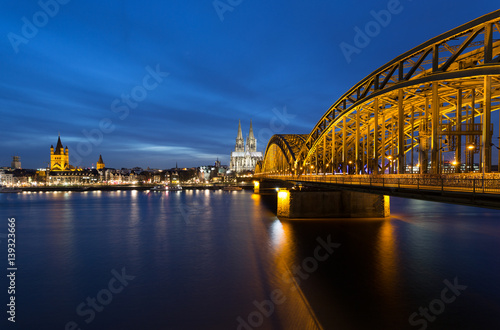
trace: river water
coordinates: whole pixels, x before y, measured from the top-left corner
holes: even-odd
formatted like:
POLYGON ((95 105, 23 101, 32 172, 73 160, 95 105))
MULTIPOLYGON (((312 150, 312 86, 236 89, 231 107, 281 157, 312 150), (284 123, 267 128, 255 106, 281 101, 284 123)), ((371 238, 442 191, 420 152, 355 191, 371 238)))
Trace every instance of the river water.
POLYGON ((0 248, 2 259, 0 298, 4 304, 0 329, 339 329, 500 329, 500 211, 405 199, 391 198, 391 217, 385 220, 349 219, 280 221, 273 212, 274 197, 255 195, 248 191, 187 190, 180 192, 120 191, 106 192, 68 192, 0 194, 0 248), (8 320, 9 287, 7 257, 8 218, 15 218, 16 240, 15 303, 15 324, 8 320))

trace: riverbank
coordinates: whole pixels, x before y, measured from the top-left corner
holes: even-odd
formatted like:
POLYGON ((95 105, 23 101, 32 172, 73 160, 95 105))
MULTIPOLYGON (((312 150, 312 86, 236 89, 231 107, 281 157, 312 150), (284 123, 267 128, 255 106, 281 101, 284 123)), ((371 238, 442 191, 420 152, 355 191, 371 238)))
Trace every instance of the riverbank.
MULTIPOLYGON (((149 190, 157 185, 90 185, 88 186, 61 186, 39 187, 29 187, 17 188, 24 192, 49 192, 68 191, 75 192, 98 191, 128 191, 133 190, 144 191, 149 190)), ((219 184, 217 185, 183 185, 182 188, 184 190, 216 190, 223 189, 226 185, 219 184)), ((253 189, 253 185, 249 184, 244 185, 237 185, 245 189, 253 189)))

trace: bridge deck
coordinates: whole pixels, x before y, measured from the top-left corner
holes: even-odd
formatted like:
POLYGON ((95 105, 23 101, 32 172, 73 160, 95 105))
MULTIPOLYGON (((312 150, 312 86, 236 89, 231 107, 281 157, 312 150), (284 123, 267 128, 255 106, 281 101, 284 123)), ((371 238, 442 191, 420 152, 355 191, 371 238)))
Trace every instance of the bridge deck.
POLYGON ((388 176, 380 175, 376 176, 368 175, 361 176, 339 175, 305 175, 297 176, 277 175, 271 176, 256 176, 264 180, 275 180, 299 183, 312 186, 320 186, 334 189, 349 190, 401 197, 434 201, 500 209, 500 179, 494 178, 470 178, 453 176, 449 177, 443 176, 438 177, 409 175, 388 176))

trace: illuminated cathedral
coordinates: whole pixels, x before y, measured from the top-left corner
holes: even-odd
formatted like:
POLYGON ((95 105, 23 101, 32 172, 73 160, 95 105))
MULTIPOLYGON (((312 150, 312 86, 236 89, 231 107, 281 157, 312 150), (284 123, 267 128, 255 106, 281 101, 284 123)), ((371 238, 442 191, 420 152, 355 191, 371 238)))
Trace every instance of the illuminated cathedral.
POLYGON ((243 137, 241 127, 241 122, 239 122, 238 131, 236 141, 235 150, 231 153, 230 166, 230 170, 237 172, 248 171, 253 171, 257 162, 263 159, 263 153, 257 151, 257 141, 254 135, 253 131, 252 122, 250 122, 250 130, 245 143, 243 137))

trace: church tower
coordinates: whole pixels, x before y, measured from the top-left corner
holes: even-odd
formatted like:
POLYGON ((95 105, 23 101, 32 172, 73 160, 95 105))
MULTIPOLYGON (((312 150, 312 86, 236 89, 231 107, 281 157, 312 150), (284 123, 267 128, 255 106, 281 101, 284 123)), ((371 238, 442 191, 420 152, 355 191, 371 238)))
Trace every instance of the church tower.
POLYGON ((246 146, 248 152, 256 152, 257 150, 257 142, 255 137, 254 136, 253 130, 252 121, 250 121, 250 127, 249 136, 247 137, 246 146))
POLYGON ((105 166, 105 164, 102 159, 102 155, 100 155, 99 159, 96 165, 96 169, 99 170, 104 168, 105 166))
POLYGON ((69 170, 69 155, 68 146, 64 149, 59 135, 57 143, 55 150, 51 144, 50 153, 51 160, 50 171, 62 171, 69 170))
POLYGON ((21 163, 20 156, 14 156, 12 157, 13 159, 11 163, 11 168, 14 169, 21 169, 21 163))
POLYGON ((242 134, 241 125, 241 121, 239 121, 238 132, 238 134, 236 140, 235 152, 245 152, 244 141, 242 134))

